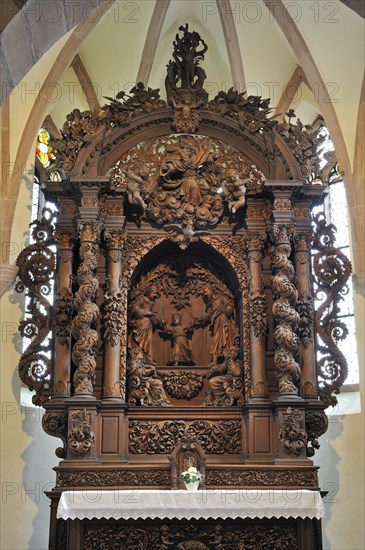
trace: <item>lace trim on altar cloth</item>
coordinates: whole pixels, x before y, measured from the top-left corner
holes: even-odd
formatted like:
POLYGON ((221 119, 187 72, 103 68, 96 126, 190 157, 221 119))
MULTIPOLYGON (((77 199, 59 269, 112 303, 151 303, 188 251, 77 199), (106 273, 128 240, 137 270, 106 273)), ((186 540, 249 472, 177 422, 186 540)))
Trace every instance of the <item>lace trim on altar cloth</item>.
POLYGON ((324 516, 324 505, 319 491, 301 490, 250 490, 242 489, 228 490, 204 488, 195 492, 180 490, 123 490, 93 491, 89 490, 79 491, 64 491, 61 496, 57 512, 57 518, 62 519, 138 519, 195 519, 260 518, 300 518, 319 519, 324 516))

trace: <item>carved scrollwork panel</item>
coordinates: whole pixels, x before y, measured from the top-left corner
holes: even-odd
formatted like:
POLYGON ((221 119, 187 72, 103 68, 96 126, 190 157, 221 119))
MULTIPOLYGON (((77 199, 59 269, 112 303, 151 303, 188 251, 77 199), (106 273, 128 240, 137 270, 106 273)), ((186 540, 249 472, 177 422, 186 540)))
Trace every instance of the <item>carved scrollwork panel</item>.
POLYGON ((313 247, 316 252, 313 259, 315 297, 322 303, 316 308, 315 317, 315 328, 317 335, 317 349, 320 355, 317 361, 317 373, 320 399, 327 405, 335 405, 338 401, 332 393, 339 393, 339 389, 346 379, 348 371, 346 358, 338 345, 347 335, 348 331, 347 327, 338 317, 340 311, 339 304, 342 298, 348 291, 347 283, 352 270, 351 263, 348 259, 335 245, 335 235, 336 229, 333 224, 327 224, 324 214, 320 213, 314 219, 315 226, 313 247))
POLYGON ((34 242, 23 250, 19 255, 16 262, 19 280, 15 287, 17 293, 26 290, 29 298, 25 314, 25 319, 20 322, 19 329, 22 337, 32 340, 21 356, 18 369, 21 380, 31 391, 35 390, 36 394, 32 398, 34 404, 41 405, 47 402, 50 396, 50 363, 49 354, 51 349, 50 342, 50 334, 52 327, 52 307, 47 297, 51 291, 51 282, 53 278, 56 262, 55 255, 50 247, 56 243, 53 231, 53 214, 45 209, 42 219, 32 224, 32 235, 34 242))
POLYGON ((207 453, 222 454, 224 453, 233 454, 241 452, 241 426, 240 421, 233 420, 227 421, 193 421, 173 420, 158 422, 150 421, 132 420, 129 426, 129 453, 134 454, 169 454, 181 441, 185 434, 194 437, 197 441, 207 453))
POLYGON ((128 486, 152 486, 156 487, 163 486, 169 486, 171 483, 171 475, 170 470, 150 469, 131 469, 119 470, 115 469, 109 470, 93 470, 72 471, 72 472, 60 470, 57 473, 57 479, 56 483, 58 487, 92 487, 115 486, 119 487, 128 486))

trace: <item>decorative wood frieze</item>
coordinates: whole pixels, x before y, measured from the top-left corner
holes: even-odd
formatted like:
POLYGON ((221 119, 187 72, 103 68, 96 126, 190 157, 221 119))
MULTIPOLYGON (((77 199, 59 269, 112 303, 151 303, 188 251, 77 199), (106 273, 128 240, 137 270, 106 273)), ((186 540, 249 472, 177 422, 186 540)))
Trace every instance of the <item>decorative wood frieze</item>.
POLYGON ((204 420, 188 421, 180 420, 156 422, 152 421, 132 420, 129 425, 129 452, 133 454, 169 454, 180 441, 182 437, 186 434, 195 438, 202 447, 206 453, 222 454, 224 453, 233 454, 240 453, 242 449, 241 442, 242 437, 241 430, 241 424, 239 420, 217 421, 202 421, 204 420))

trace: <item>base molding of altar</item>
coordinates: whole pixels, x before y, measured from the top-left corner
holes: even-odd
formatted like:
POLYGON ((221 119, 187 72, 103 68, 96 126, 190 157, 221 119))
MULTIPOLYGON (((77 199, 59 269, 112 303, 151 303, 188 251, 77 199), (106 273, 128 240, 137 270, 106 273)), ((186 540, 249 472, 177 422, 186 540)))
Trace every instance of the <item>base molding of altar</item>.
POLYGON ((204 488, 194 493, 183 491, 140 491, 136 490, 112 491, 66 491, 61 495, 50 494, 52 502, 50 549, 65 550, 129 550, 211 550, 253 550, 268 548, 279 548, 283 550, 322 550, 320 519, 325 511, 319 491, 261 490, 208 490, 204 488))

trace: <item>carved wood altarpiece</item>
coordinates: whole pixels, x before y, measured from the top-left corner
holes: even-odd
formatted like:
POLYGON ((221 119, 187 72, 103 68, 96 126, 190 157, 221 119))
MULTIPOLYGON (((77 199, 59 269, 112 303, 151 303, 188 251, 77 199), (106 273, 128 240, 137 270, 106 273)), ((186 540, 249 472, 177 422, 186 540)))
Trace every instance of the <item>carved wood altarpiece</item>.
MULTIPOLYGON (((209 100, 203 86, 205 74, 200 64, 207 48, 201 38, 184 26, 174 42, 174 59, 168 66, 166 82, 167 102, 160 98, 159 91, 137 84, 129 95, 121 93, 102 109, 101 115, 73 110, 63 126, 62 137, 53 144, 62 181, 45 181, 47 197, 57 203, 59 210, 56 222, 47 214, 33 228, 35 243, 20 253, 18 290, 29 289, 28 315, 19 328, 33 339, 20 361, 19 372, 22 379, 35 393, 34 402, 46 409, 42 424, 47 433, 61 439, 56 487, 52 492, 51 548, 67 548, 63 523, 55 521, 55 506, 64 488, 171 488, 171 464, 176 468, 176 451, 192 440, 204 453, 205 483, 208 487, 318 489, 317 470, 311 459, 328 422, 323 410, 344 378, 345 364, 331 349, 337 375, 332 378, 322 365, 322 383, 317 382, 310 258, 312 238, 310 205, 323 191, 310 183, 316 167, 316 139, 307 128, 289 121, 279 124, 269 117, 269 101, 228 90, 209 100), (56 282, 55 301, 52 307, 46 297, 54 277, 56 282)), ((196 528, 196 548, 250 548, 249 531, 270 548, 269 540, 292 541, 285 548, 320 548, 320 540, 314 543, 313 526, 300 536, 294 521, 282 526, 250 523, 243 527, 216 525, 216 537, 196 528)), ((128 539, 134 527, 106 524, 98 527, 85 522, 82 548, 123 548, 128 546, 95 546, 98 536, 128 539)), ((145 524, 149 546, 138 545, 132 548, 170 548, 170 536, 183 549, 186 526, 159 528, 145 524)), ((344 279, 351 267, 338 255, 344 279)), ((323 243, 318 236, 313 248, 323 251, 323 243)))

